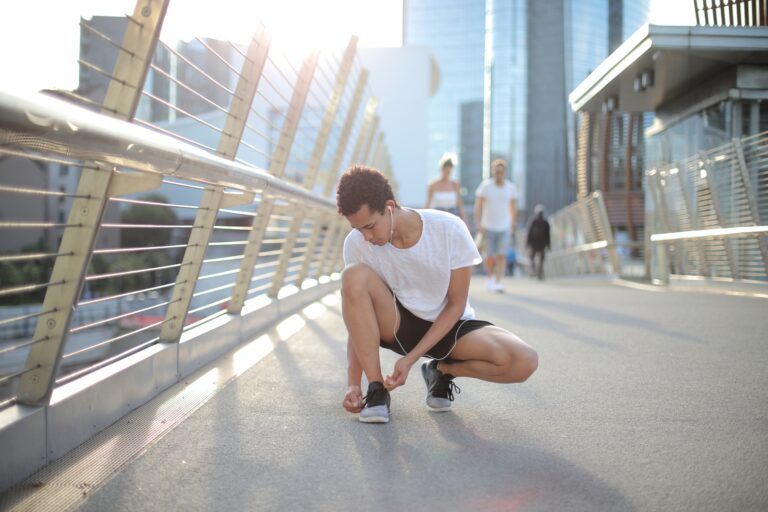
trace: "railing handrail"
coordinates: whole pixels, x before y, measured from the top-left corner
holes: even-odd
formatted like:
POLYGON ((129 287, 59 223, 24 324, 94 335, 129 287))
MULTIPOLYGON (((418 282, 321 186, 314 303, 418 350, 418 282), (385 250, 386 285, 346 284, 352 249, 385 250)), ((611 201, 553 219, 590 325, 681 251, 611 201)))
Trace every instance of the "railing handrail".
POLYGON ((662 242, 671 242, 681 240, 706 239, 714 239, 734 237, 756 237, 763 236, 768 233, 768 226, 744 226, 742 227, 720 228, 713 229, 697 230, 663 233, 654 234, 650 236, 650 241, 655 243, 662 242))
POLYGON ((336 208, 332 201, 302 187, 275 177, 261 169, 214 155, 192 145, 142 126, 100 114, 40 93, 25 95, 0 90, 0 143, 13 143, 18 133, 40 138, 45 150, 74 158, 96 160, 118 166, 221 186, 248 191, 266 191, 271 189, 323 208, 336 208))

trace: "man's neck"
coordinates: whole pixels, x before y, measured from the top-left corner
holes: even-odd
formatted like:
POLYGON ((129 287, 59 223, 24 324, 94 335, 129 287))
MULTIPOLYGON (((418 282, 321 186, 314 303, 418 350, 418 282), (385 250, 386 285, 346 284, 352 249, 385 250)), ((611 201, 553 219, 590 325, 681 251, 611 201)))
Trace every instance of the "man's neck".
POLYGON ((415 210, 401 208, 397 210, 396 227, 392 237, 391 244, 400 249, 410 248, 416 244, 421 237, 423 229, 421 217, 415 210))

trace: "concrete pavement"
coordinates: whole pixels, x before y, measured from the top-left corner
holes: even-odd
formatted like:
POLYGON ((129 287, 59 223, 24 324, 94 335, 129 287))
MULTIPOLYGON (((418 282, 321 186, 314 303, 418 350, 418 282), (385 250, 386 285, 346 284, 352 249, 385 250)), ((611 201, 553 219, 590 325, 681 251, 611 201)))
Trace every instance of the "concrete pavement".
MULTIPOLYGON (((540 352, 540 370, 522 385, 500 385, 464 379, 457 380, 462 389, 452 412, 438 415, 424 410, 424 385, 415 366, 405 387, 393 392, 391 422, 387 425, 363 425, 339 406, 345 387, 345 332, 337 304, 315 318, 304 316, 305 327, 218 394, 82 502, 82 510, 490 510, 612 510, 768 510, 768 301, 761 299, 692 293, 643 291, 592 280, 547 281, 509 280, 505 295, 486 293, 481 279, 475 277, 470 297, 479 315, 517 333, 540 352)), ((388 353, 382 358, 388 371, 396 357, 388 353)))

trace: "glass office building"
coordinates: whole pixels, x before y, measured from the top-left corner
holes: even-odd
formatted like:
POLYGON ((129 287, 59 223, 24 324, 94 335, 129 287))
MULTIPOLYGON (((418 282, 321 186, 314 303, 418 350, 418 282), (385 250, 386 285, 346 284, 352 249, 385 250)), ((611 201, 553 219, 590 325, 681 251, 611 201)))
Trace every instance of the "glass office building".
POLYGON ((474 202, 474 189, 488 169, 483 169, 492 158, 508 159, 511 179, 516 183, 520 195, 519 208, 529 209, 541 202, 552 212, 575 200, 575 152, 576 122, 567 102, 567 94, 612 52, 611 40, 621 42, 648 20, 649 0, 565 0, 561 2, 521 0, 404 0, 404 44, 426 46, 432 51, 440 74, 440 83, 430 105, 429 159, 436 167, 430 175, 437 175, 437 161, 445 151, 460 154, 459 172, 467 204, 474 202), (478 139, 477 128, 480 115, 488 140, 478 139), (485 75, 484 64, 489 56, 490 72, 485 75))
MULTIPOLYGON (((528 86, 527 80, 528 54, 527 7, 526 2, 503 0, 494 0, 488 3, 492 13, 492 68, 490 78, 490 101, 490 153, 485 160, 488 165, 494 158, 502 158, 508 161, 508 176, 516 185, 519 191, 524 189, 525 181, 527 134, 526 129, 528 86)), ((490 176, 490 168, 487 164, 483 170, 483 176, 490 176)))
MULTIPOLYGON (((466 146, 472 146, 472 152, 462 151, 460 138, 461 132, 462 106, 476 104, 483 101, 483 81, 485 18, 485 0, 404 0, 404 45, 422 46, 430 48, 438 69, 439 85, 430 101, 429 116, 429 137, 428 160, 434 168, 429 170, 428 176, 437 177, 439 173, 438 162, 444 152, 453 152, 460 156, 459 166, 454 171, 456 179, 461 179, 465 193, 468 187, 464 177, 479 173, 480 169, 468 168, 477 164, 477 148, 468 140, 466 146)), ((465 116, 474 111, 470 108, 464 107, 465 116)))

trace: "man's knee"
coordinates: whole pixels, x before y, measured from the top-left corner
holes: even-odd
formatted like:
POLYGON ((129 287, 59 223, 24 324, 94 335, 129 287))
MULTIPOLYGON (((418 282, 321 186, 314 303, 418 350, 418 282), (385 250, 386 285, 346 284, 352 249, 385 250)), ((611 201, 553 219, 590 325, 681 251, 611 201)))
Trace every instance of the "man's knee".
POLYGON ((536 351, 529 347, 524 350, 519 352, 513 365, 513 370, 514 382, 524 382, 538 369, 538 355, 536 351))
POLYGON ((534 349, 519 340, 515 340, 515 342, 507 344, 504 350, 497 354, 497 359, 496 364, 505 368, 505 380, 510 383, 518 383, 525 382, 536 370, 538 366, 538 354, 534 349))
POLYGON ((357 296, 363 293, 367 293, 369 277, 372 275, 373 271, 370 267, 364 264, 358 263, 346 267, 342 273, 341 284, 342 296, 351 297, 357 296))

